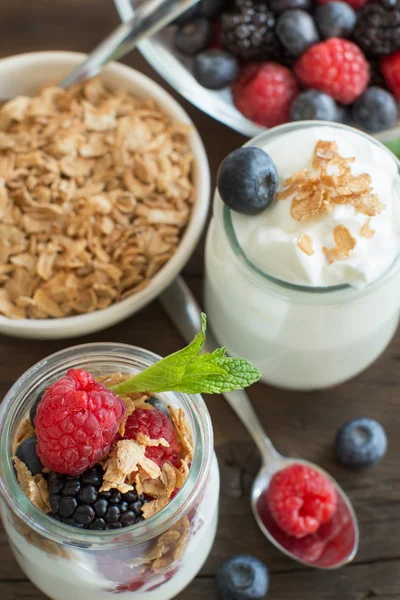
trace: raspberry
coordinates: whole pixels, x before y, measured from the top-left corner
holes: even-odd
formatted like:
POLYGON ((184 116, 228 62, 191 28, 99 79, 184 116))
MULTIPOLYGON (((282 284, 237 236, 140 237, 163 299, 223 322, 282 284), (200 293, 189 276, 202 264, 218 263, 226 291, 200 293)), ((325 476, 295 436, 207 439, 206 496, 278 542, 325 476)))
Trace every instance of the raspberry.
MULTIPOLYGON (((368 0, 343 0, 341 1, 345 2, 355 10, 359 10, 360 9, 366 4, 368 0)), ((318 4, 328 4, 326 3, 337 1, 335 0, 317 0, 318 4)))
POLYGON ((37 440, 37 452, 44 466, 62 474, 79 475, 106 456, 117 434, 119 423, 125 413, 125 404, 119 397, 99 383, 88 373, 82 370, 70 369, 67 374, 49 387, 45 392, 38 406, 35 421, 37 440))
POLYGON ((146 457, 156 462, 161 467, 168 460, 177 467, 180 462, 180 447, 175 429, 171 419, 163 412, 156 409, 152 410, 138 409, 128 418, 125 429, 125 437, 129 439, 135 439, 138 433, 148 436, 151 439, 158 439, 163 438, 169 443, 168 447, 160 445, 146 448, 146 457))
POLYGON ((380 64, 383 75, 388 86, 393 93, 396 99, 400 101, 400 51, 398 51, 393 54, 389 56, 381 58, 380 64))
POLYGON ((287 534, 299 539, 316 532, 320 525, 328 522, 334 515, 337 505, 337 494, 331 482, 319 472, 307 466, 300 464, 294 464, 274 474, 272 478, 266 496, 268 507, 277 525, 287 534))
POLYGON ((267 127, 272 127, 288 121, 291 103, 299 91, 298 83, 289 69, 273 61, 260 64, 251 64, 243 69, 233 87, 233 98, 237 108, 249 119, 267 127))
POLYGON ((298 60, 294 66, 294 72, 305 86, 320 90, 330 95, 336 100, 344 104, 351 104, 363 93, 367 86, 369 78, 369 66, 363 53, 355 44, 347 40, 336 38, 332 38, 309 48, 298 60))

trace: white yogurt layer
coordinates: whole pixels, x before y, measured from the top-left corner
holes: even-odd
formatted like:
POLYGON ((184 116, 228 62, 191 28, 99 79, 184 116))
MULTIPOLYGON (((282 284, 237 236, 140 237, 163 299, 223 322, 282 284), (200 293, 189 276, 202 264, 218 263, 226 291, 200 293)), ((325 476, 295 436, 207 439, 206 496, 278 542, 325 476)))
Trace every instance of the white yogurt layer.
POLYGON ((299 131, 283 132, 276 138, 265 144, 264 149, 269 153, 276 165, 279 174, 280 190, 285 179, 306 167, 312 172, 312 158, 316 143, 320 140, 336 141, 341 157, 355 157, 355 162, 350 165, 353 176, 367 173, 371 176, 373 189, 385 207, 381 213, 371 218, 369 227, 376 232, 371 238, 361 236, 361 228, 366 221, 366 215, 359 212, 350 204, 336 205, 331 213, 298 222, 290 214, 292 197, 277 201, 257 216, 246 216, 232 211, 233 226, 240 245, 249 260, 265 273, 283 281, 306 286, 323 287, 346 284, 359 289, 376 280, 388 270, 400 252, 400 189, 397 166, 386 150, 372 143, 356 132, 327 126, 315 126, 299 131), (324 247, 331 248, 335 246, 333 231, 339 225, 344 225, 355 239, 356 244, 349 257, 329 264, 323 251, 324 247), (312 236, 314 253, 311 257, 304 253, 296 243, 302 233, 312 236))

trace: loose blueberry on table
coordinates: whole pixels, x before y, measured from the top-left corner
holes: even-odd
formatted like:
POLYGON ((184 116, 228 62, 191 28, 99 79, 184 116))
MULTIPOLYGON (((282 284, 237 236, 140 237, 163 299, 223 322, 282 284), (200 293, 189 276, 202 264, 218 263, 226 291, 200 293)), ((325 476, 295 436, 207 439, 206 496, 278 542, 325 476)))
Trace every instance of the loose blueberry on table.
POLYGON ((188 11, 176 23, 176 48, 184 55, 194 57, 193 74, 201 85, 214 90, 231 85, 234 104, 247 118, 267 127, 302 118, 343 121, 347 120, 364 129, 375 132, 390 128, 399 115, 395 100, 400 100, 400 0, 346 0, 342 1, 314 0, 201 0, 198 5, 188 11), (311 110, 303 109, 305 116, 294 105, 304 90, 316 90, 329 96, 334 106, 335 102, 351 107, 351 111, 311 110), (371 107, 380 114, 374 118, 366 116, 371 107), (352 106, 360 99, 361 105, 352 106), (375 89, 378 84, 379 94, 375 89))

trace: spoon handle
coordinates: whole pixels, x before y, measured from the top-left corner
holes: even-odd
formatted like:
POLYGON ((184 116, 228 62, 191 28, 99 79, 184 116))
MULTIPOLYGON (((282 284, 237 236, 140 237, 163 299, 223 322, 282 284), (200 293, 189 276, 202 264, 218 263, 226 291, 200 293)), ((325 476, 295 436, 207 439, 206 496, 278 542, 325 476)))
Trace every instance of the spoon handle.
MULTIPOLYGON (((163 293, 160 297, 160 301, 164 309, 186 342, 190 342, 200 329, 201 319, 200 320, 201 311, 192 293, 181 277, 177 278, 163 293)), ((251 404, 247 394, 242 389, 222 394, 247 429, 257 446, 264 461, 270 464, 281 457, 266 434, 251 404)), ((218 345, 208 329, 206 341, 203 348, 204 352, 212 352, 218 345)))
POLYGON ((85 81, 99 74, 103 67, 111 61, 120 59, 133 49, 140 40, 155 33, 200 0, 146 0, 137 7, 131 20, 119 26, 89 54, 89 56, 60 83, 59 87, 66 88, 72 84, 85 81))

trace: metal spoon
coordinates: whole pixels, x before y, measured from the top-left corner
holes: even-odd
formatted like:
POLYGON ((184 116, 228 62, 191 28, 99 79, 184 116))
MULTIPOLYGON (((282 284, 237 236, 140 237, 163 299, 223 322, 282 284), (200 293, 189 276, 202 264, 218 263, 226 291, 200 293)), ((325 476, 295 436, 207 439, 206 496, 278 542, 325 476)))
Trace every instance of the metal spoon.
MULTIPOLYGON (((357 519, 350 500, 336 481, 326 472, 318 466, 305 460, 284 457, 277 452, 258 419, 247 395, 243 390, 222 394, 249 432, 260 452, 262 460, 262 466, 253 484, 251 496, 252 509, 256 520, 263 533, 278 549, 291 558, 308 566, 321 569, 332 569, 340 567, 350 562, 357 553, 359 541, 359 532, 357 519), (300 540, 286 535, 277 526, 270 515, 265 499, 265 493, 268 488, 272 474, 294 463, 307 465, 320 472, 333 483, 338 495, 338 509, 332 520, 327 524, 320 527, 316 533, 300 540)), ((200 328, 200 309, 189 289, 179 276, 163 293, 160 298, 161 304, 185 340, 189 343, 200 328)), ((210 352, 216 348, 217 344, 208 330, 204 351, 210 352)))

